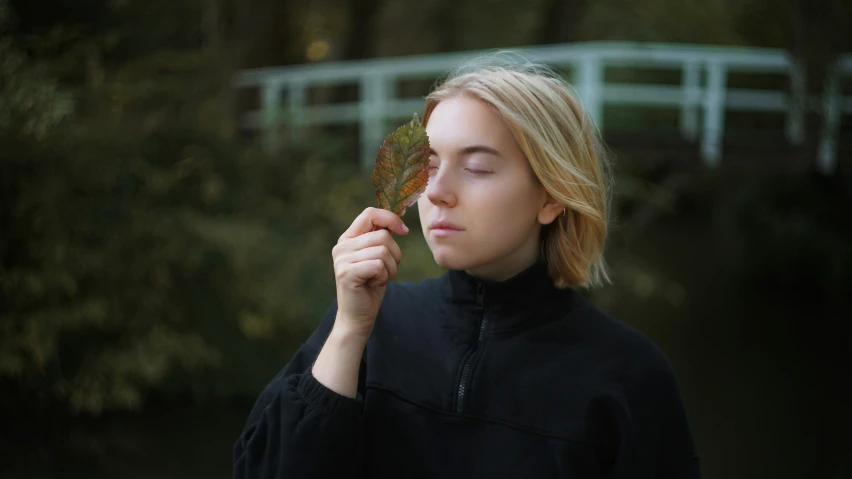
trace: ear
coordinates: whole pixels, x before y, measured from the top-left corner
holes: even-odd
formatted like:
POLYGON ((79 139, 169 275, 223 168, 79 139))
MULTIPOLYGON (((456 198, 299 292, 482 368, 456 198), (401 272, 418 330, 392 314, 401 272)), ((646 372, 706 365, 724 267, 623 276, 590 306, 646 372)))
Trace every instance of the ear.
POLYGON ((547 192, 545 202, 540 208, 537 219, 540 224, 546 225, 553 223, 564 210, 565 206, 554 198, 547 192))

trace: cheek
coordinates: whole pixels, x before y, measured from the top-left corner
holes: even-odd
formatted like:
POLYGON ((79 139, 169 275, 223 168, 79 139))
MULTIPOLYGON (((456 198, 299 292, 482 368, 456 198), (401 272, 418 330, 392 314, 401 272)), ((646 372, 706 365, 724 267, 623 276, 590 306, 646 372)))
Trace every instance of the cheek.
POLYGON ((476 203, 476 209, 492 221, 515 224, 527 222, 536 215, 537 209, 536 203, 537 199, 534 191, 527 185, 521 184, 515 181, 507 181, 494 184, 475 193, 475 197, 471 200, 476 203))
POLYGON ((422 195, 416 203, 417 209, 422 232, 426 235, 427 231, 427 226, 429 222, 429 215, 431 204, 429 200, 425 198, 425 195, 422 195))
POLYGON ((421 222, 424 220, 424 212, 427 211, 430 202, 426 199, 425 194, 420 196, 416 203, 417 209, 420 216, 421 222))
POLYGON ((501 185, 497 188, 490 188, 479 191, 470 191, 467 200, 471 207, 469 211, 473 236, 476 242, 486 249, 490 250, 495 248, 499 249, 521 242, 530 232, 535 223, 537 211, 534 202, 530 199, 528 191, 514 183, 501 185))

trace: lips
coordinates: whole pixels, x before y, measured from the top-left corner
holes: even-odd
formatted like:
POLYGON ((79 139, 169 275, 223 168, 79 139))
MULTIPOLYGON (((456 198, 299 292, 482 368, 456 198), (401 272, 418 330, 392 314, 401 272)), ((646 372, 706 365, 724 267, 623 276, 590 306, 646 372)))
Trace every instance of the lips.
POLYGON ((451 222, 444 220, 436 220, 431 223, 430 229, 435 230, 449 230, 462 231, 463 229, 459 226, 451 222))

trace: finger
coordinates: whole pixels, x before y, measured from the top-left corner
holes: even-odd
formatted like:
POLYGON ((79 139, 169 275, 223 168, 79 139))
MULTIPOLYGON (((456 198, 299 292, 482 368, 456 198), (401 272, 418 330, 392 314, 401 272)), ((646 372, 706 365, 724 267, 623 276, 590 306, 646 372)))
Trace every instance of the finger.
POLYGON ((374 286, 388 282, 388 275, 387 270, 383 261, 378 259, 373 259, 355 263, 351 263, 346 266, 346 270, 343 275, 343 281, 350 281, 356 285, 374 286))
POLYGON ((391 233, 387 230, 383 229, 364 234, 356 238, 351 239, 347 242, 352 244, 346 246, 347 249, 351 248, 351 252, 364 249, 374 246, 386 246, 397 263, 401 262, 402 254, 400 247, 392 237, 391 233))
POLYGON ((395 277, 398 269, 397 263, 391 254, 388 248, 384 245, 379 245, 356 251, 343 256, 338 260, 338 264, 356 264, 361 262, 379 259, 383 262, 388 273, 388 279, 395 277))
POLYGON ((398 264, 402 258, 402 253, 399 246, 393 238, 391 233, 385 229, 379 230, 367 233, 354 238, 341 238, 339 242, 332 249, 332 257, 336 259, 344 256, 350 253, 365 249, 374 246, 387 246, 390 251, 392 256, 398 264))
POLYGON ((366 209, 357 217, 346 231, 341 236, 341 238, 353 238, 372 231, 382 228, 386 228, 400 235, 405 235, 408 231, 401 218, 391 211, 371 207, 366 209))
POLYGON ((374 288, 378 286, 386 286, 390 280, 390 276, 387 269, 383 266, 381 271, 375 276, 371 279, 367 281, 364 285, 371 288, 374 288))

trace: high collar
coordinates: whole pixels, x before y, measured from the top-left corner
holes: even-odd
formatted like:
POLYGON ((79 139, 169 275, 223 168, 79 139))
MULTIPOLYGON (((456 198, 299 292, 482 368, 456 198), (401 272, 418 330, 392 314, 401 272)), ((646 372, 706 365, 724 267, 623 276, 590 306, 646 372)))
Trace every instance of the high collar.
POLYGON ((445 276, 444 298, 453 308, 461 311, 467 316, 481 310, 487 316, 492 330, 496 331, 521 327, 555 319, 567 312, 575 298, 575 292, 569 288, 563 289, 556 288, 548 274, 547 263, 543 260, 539 260, 514 276, 502 281, 488 280, 474 276, 462 270, 449 270, 445 276))

